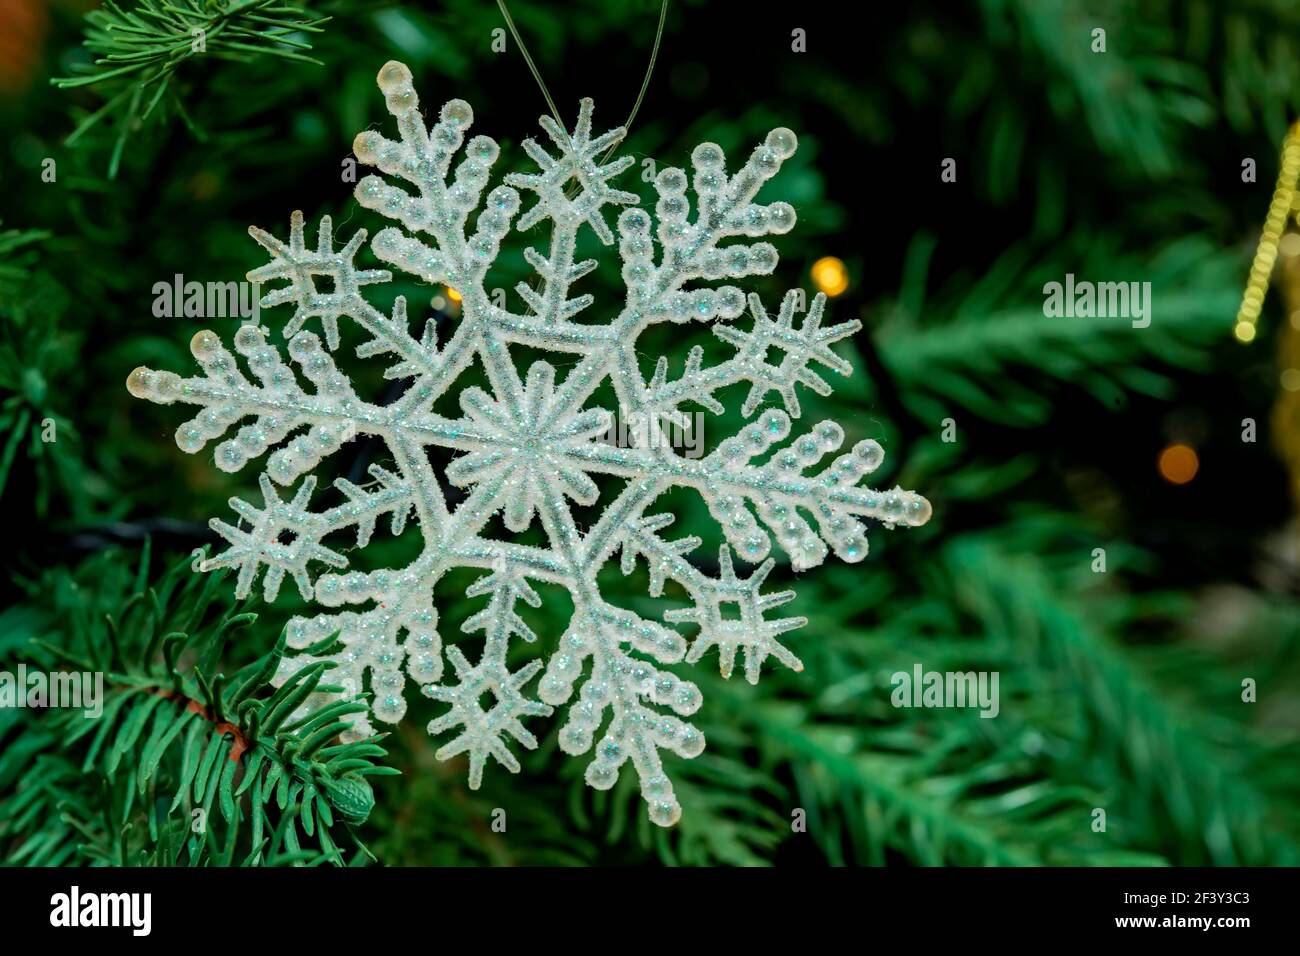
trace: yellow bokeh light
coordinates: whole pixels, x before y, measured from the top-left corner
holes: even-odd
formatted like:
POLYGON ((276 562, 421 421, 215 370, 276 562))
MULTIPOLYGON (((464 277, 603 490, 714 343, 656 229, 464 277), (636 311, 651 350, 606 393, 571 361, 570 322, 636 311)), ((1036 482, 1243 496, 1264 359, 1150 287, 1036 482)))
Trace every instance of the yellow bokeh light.
POLYGON ((458 305, 462 302, 462 296, 458 291, 451 287, 445 287, 447 299, 453 304, 458 305))
POLYGON ((1234 333, 1237 339, 1243 343, 1249 343, 1254 339, 1256 332, 1255 327, 1251 322, 1240 321, 1235 326, 1234 333))
POLYGON ((843 294, 847 289, 849 282, 847 268, 841 259, 831 256, 827 256, 816 261, 811 268, 811 277, 818 290, 832 298, 843 294))
POLYGON ((1182 485, 1192 481, 1199 469, 1199 459, 1194 449, 1184 444, 1174 444, 1165 448, 1160 454, 1158 461, 1158 468, 1162 477, 1173 484, 1182 485))

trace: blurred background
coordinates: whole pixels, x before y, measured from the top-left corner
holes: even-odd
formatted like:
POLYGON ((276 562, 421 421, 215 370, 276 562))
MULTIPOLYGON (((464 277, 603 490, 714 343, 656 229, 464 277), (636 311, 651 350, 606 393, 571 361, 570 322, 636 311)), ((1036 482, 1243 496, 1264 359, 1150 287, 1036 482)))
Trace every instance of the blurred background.
MULTIPOLYGON (((804 393, 805 421, 833 418, 887 449, 879 483, 917 489, 936 507, 927 527, 892 533, 873 527, 868 560, 799 574, 793 612, 811 620, 790 642, 806 670, 767 672, 758 687, 718 678, 711 657, 679 672, 701 685, 704 756, 670 762, 684 818, 669 832, 649 825, 630 770, 610 793, 594 793, 555 744, 555 720, 533 722, 543 742, 516 777, 492 765, 479 792, 466 789, 464 761, 437 762, 423 724, 439 707, 419 700, 388 742, 399 776, 381 778, 363 839, 388 864, 1270 865, 1300 861, 1300 558, 1296 512, 1300 488, 1300 297, 1273 288, 1257 327, 1233 334, 1250 261, 1273 191, 1283 138, 1300 105, 1300 10, 1285 2, 1005 0, 870 5, 868 20, 821 0, 776 6, 672 0, 649 88, 623 149, 639 160, 620 185, 649 196, 643 164, 684 165, 694 144, 714 140, 738 163, 772 126, 793 127, 801 148, 759 198, 792 202, 799 225, 776 242, 782 261, 756 288, 771 305, 791 286, 828 292, 833 320, 860 318, 865 328, 841 350, 857 370, 827 399, 804 393), (923 668, 1000 672, 1001 714, 891 707, 891 673, 923 668), (1153 320, 1044 317, 1043 285, 1069 274, 1095 281, 1150 281, 1153 320), (496 807, 510 814, 507 834, 488 826, 496 807)), ((11 669, 36 639, 58 643, 85 617, 119 612, 147 538, 157 569, 215 540, 205 523, 235 494, 255 500, 255 468, 231 477, 173 444, 181 413, 130 399, 123 382, 137 364, 191 373, 188 341, 212 321, 153 316, 155 282, 236 280, 265 260, 247 225, 284 235, 291 210, 334 215, 337 232, 379 227, 341 175, 356 131, 390 126, 374 76, 388 58, 409 63, 426 110, 461 96, 504 151, 495 173, 521 167, 545 100, 494 3, 351 0, 271 5, 222 0, 178 4, 231 24, 329 18, 287 45, 249 37, 190 55, 188 38, 161 28, 138 60, 95 61, 123 49, 83 0, 0 0, 0 499, 6 530, 0 664, 11 669)), ((661 10, 652 0, 510 0, 509 10, 562 114, 571 121, 581 96, 594 95, 600 128, 622 124, 637 97, 661 10)), ((301 601, 288 587, 231 649, 233 669, 266 652, 301 601)), ((462 596, 472 574, 438 586, 445 638, 483 602, 462 596)), ((610 568, 604 587, 633 609, 658 614, 643 581, 610 568)), ((547 601, 530 620, 547 653, 568 620, 562 602, 547 601)), ((455 322, 445 290, 395 282, 393 291, 455 322)), ((321 466, 322 481, 355 472, 383 450, 358 446, 321 466)), ((705 508, 683 501, 675 530, 717 541, 705 508)), ((0 744, 18 748, 40 715, 0 713, 0 744)), ((586 282, 602 303, 617 301, 618 270, 606 264, 586 282)), ((495 284, 510 289, 525 273, 516 233, 495 284)), ((646 347, 682 358, 688 343, 676 326, 646 347)), ((735 429, 736 417, 708 424, 707 448, 735 429)), ((0 765, 0 795, 18 785, 16 764, 0 765)))

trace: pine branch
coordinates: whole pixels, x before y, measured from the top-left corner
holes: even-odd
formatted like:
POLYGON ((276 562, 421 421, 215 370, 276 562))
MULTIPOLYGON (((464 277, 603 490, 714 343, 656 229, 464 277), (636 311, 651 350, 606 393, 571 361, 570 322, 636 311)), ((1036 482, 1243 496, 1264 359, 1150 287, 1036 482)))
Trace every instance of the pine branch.
POLYGON ((0 232, 0 312, 8 313, 21 304, 20 293, 30 275, 35 250, 31 249, 49 237, 49 232, 41 230, 29 230, 9 229, 0 232))
MULTIPOLYGON (((1206 77, 1199 68, 1170 55, 1153 54, 1132 37, 1133 31, 1119 31, 1116 18, 1101 18, 1077 0, 987 0, 983 5, 989 33, 995 43, 1013 33, 1020 49, 1010 54, 1039 63, 1047 76, 1047 102, 1056 110, 1073 97, 1094 141, 1108 157, 1148 177, 1168 175, 1179 161, 1180 136, 1188 126, 1207 127, 1214 119, 1206 77), (1104 52, 1097 52, 1089 41, 1093 28, 1109 29, 1104 52)), ((1018 122, 1011 114, 1003 113, 1004 120, 1018 122)), ((1023 101, 1015 112, 1024 113, 1023 101)))
POLYGON ((1217 250, 1207 239, 1193 236, 1173 241, 1150 261, 1116 257, 1111 250, 1098 248, 1078 257, 1074 272, 1080 280, 1150 281, 1150 326, 1134 327, 1131 317, 1057 317, 1044 314, 1042 289, 1046 281, 1063 282, 1065 271, 1051 272, 1047 264, 1027 269, 1024 249, 1007 252, 979 282, 964 290, 943 293, 925 309, 926 314, 951 317, 946 321, 920 324, 920 303, 896 310, 877 339, 884 363, 891 368, 910 408, 925 421, 938 422, 955 407, 1015 428, 1041 424, 1051 414, 1056 396, 1050 384, 1079 387, 1107 406, 1121 403, 1129 392, 1160 397, 1171 395, 1173 380, 1148 366, 1152 358, 1174 367, 1205 369, 1213 359, 1209 344, 1227 339, 1240 290, 1239 266, 1234 258, 1217 250))
POLYGON ((130 8, 110 2, 86 15, 85 49, 96 56, 92 65, 82 67, 80 76, 54 78, 51 83, 64 90, 110 83, 113 90, 104 104, 84 118, 66 141, 70 146, 108 116, 121 114, 109 168, 109 179, 115 178, 129 134, 166 102, 174 106, 178 116, 198 137, 203 138, 175 86, 180 70, 196 58, 207 57, 242 62, 263 56, 318 65, 322 62, 304 54, 312 46, 302 35, 320 33, 329 18, 312 18, 301 7, 283 0, 140 0, 130 8))
MULTIPOLYGON (((51 500, 57 493, 65 499, 74 518, 84 518, 103 489, 103 481, 85 461, 79 435, 71 420, 55 408, 54 398, 71 363, 79 338, 68 334, 59 326, 68 298, 61 284, 38 264, 50 233, 36 230, 8 230, 0 233, 0 499, 10 489, 15 467, 25 457, 33 473, 35 515, 45 520, 51 512, 51 500)), ((6 503, 14 502, 12 490, 6 503)))
MULTIPOLYGON (((1006 553, 975 536, 956 541, 945 556, 950 576, 966 583, 962 597, 991 639, 1009 641, 1021 656, 1030 655, 1063 686, 1071 686, 1081 722, 1080 760, 1094 765, 1093 773, 1120 782, 1116 799, 1125 806, 1144 844, 1169 846, 1173 862, 1188 865, 1293 865, 1300 856, 1296 814, 1283 804, 1272 800, 1241 771, 1262 750, 1257 738, 1237 731, 1226 748, 1213 749, 1207 720, 1171 707, 1169 695, 1132 665, 1120 644, 1105 639, 1090 623, 1104 618, 1095 607, 1086 615, 1072 607, 1045 578, 1038 560, 1006 553)), ((1221 686, 1234 695, 1239 690, 1237 678, 1223 678, 1221 686)))
POLYGON ((107 554, 88 562, 77 576, 56 572, 41 584, 55 605, 41 619, 6 613, 6 645, 34 670, 91 672, 103 675, 102 715, 92 720, 80 710, 7 710, 13 716, 0 732, 7 743, 0 758, 0 846, 8 863, 27 865, 90 863, 122 865, 272 865, 358 862, 371 855, 354 832, 375 803, 367 776, 397 772, 376 762, 386 753, 374 740, 343 744, 336 740, 365 702, 344 701, 306 713, 304 703, 340 689, 325 685, 326 665, 295 668, 280 642, 269 654, 225 678, 219 665, 233 633, 252 626, 258 615, 218 597, 225 590, 192 574, 188 557, 148 587, 148 547, 130 588, 116 554, 107 554))

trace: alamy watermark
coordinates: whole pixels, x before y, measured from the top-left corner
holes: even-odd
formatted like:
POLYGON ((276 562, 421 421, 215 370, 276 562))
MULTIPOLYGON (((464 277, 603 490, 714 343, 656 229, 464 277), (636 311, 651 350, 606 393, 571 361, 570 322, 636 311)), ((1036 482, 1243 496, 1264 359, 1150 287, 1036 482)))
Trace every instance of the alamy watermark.
POLYGON ((72 885, 68 893, 56 893, 50 898, 51 911, 49 919, 50 925, 57 928, 93 928, 116 927, 129 928, 136 937, 149 936, 151 931, 151 892, 81 892, 79 885, 72 885))
POLYGON ((16 673, 0 670, 0 709, 20 708, 41 709, 45 708, 82 709, 86 718, 97 718, 103 714, 103 684, 104 676, 102 672, 48 672, 28 669, 25 664, 19 664, 16 673))
POLYGON ((1067 273, 1064 282, 1048 281, 1043 287, 1043 315, 1052 318, 1066 317, 1129 318, 1133 328, 1146 328, 1151 324, 1152 308, 1151 281, 1107 282, 1076 281, 1073 273, 1067 273))
POLYGON ((900 708, 980 708, 980 718, 995 718, 1000 711, 999 686, 999 671, 976 671, 954 672, 925 671, 922 664, 916 663, 911 672, 899 671, 892 674, 890 682, 894 689, 891 695, 891 704, 900 708))
POLYGON ((704 438, 704 414, 699 412, 689 415, 682 413, 674 418, 638 411, 631 411, 621 406, 619 414, 611 417, 609 426, 599 440, 616 447, 667 448, 679 450, 683 458, 696 459, 702 457, 704 438))
POLYGON ((184 276, 177 272, 171 282, 157 281, 152 288, 154 299, 152 310, 155 317, 166 318, 245 318, 256 324, 260 318, 260 284, 246 281, 185 281, 184 276))

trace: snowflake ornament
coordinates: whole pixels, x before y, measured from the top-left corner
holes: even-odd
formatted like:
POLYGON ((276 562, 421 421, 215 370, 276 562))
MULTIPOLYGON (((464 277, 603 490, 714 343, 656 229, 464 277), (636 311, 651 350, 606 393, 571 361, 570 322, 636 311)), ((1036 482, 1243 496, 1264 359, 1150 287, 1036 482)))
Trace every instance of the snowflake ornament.
MULTIPOLYGON (((345 696, 371 692, 373 718, 393 724, 404 716, 407 678, 449 709, 429 725, 431 735, 452 735, 436 756, 468 755, 470 786, 477 787, 489 758, 517 772, 513 746, 538 746, 526 722, 569 704, 558 742, 568 755, 595 752, 584 773, 590 786, 607 790, 630 760, 655 824, 672 825, 681 814, 659 752, 698 756, 705 739, 686 719, 702 705, 699 689, 661 666, 700 660, 716 647, 724 677, 739 658, 751 684, 769 657, 798 671, 802 664, 781 641, 806 619, 776 616, 793 591, 764 591, 773 537, 798 571, 818 565, 830 551, 853 563, 868 553, 862 517, 893 527, 921 525, 932 513, 927 500, 907 490, 873 491, 858 483, 884 459, 880 444, 866 439, 840 455, 844 431, 831 420, 795 430, 801 385, 823 396, 832 390, 819 370, 852 373, 830 346, 859 329, 858 321, 823 326, 825 296, 817 295, 800 316, 801 293, 788 292, 775 316, 730 281, 774 271, 777 251, 757 237, 788 232, 796 218, 788 203, 755 204, 755 195, 797 148, 793 132, 774 129, 733 175, 718 145, 703 143, 691 155, 693 175, 672 167, 657 174, 655 218, 612 183, 634 160, 608 157, 624 128, 593 136, 591 99, 583 99, 573 132, 542 116, 552 146, 522 143, 537 171, 510 174, 482 200, 498 145, 485 135, 465 139, 473 117, 468 103, 451 99, 428 129, 406 66, 389 61, 377 76, 401 139, 366 131, 355 137, 354 155, 382 172, 356 184, 358 203, 395 221, 369 243, 374 256, 396 269, 460 292, 463 315, 444 344, 431 324, 413 334, 402 297, 388 315, 369 304, 361 288, 391 281, 391 272, 357 266, 364 229, 337 249, 329 218, 322 218, 314 246, 308 246, 301 213, 293 214, 287 243, 252 227, 272 261, 248 274, 250 282, 285 284, 264 296, 262 306, 296 305, 283 331, 293 369, 257 325, 240 326, 232 341, 248 372, 212 331, 199 331, 190 346, 203 374, 192 378, 138 367, 127 380, 133 396, 202 407, 175 435, 180 449, 194 454, 214 442, 216 467, 232 473, 267 453, 259 505, 233 498, 240 524, 211 523, 230 546, 200 568, 236 567, 238 596, 248 595, 258 576, 269 601, 289 576, 305 599, 335 610, 291 620, 287 641, 336 661, 345 696), (750 422, 701 459, 640 435, 626 448, 603 441, 613 410, 595 406, 592 393, 608 382, 624 415, 679 422, 691 404, 720 414, 719 389, 748 382, 742 413, 750 422), (665 355, 647 380, 638 361, 637 339, 650 325, 705 321, 735 355, 708 367, 697 345, 676 378, 665 355), (442 643, 432 596, 438 579, 458 565, 485 571, 466 595, 488 601, 462 628, 484 636, 479 660, 442 643), (617 552, 625 575, 644 560, 655 597, 671 578, 691 602, 655 622, 616 605, 598 587, 597 573, 617 552), (652 508, 673 487, 698 492, 725 536, 715 577, 688 561, 700 539, 666 535, 673 518, 652 508), (511 671, 506 658, 513 642, 539 643, 518 609, 541 604, 535 584, 559 585, 570 595, 574 615, 549 656, 511 671), (339 504, 312 511, 315 466, 360 434, 383 441, 389 465, 371 465, 365 487, 338 478, 339 504), (504 235, 546 224, 550 246, 525 250, 535 281, 518 285, 519 312, 492 301, 486 279, 504 235), (343 318, 367 335, 356 354, 386 361, 385 376, 408 383, 396 401, 380 405, 361 397, 335 363, 343 318), (576 239, 585 227, 620 254, 626 297, 599 320, 590 294, 574 294, 596 260, 575 261, 576 239), (366 547, 382 517, 394 535, 417 523, 421 553, 405 567, 349 572, 343 546, 366 547), (450 418, 432 409, 477 358, 490 386, 457 390, 461 416, 450 418), (622 483, 617 495, 584 530, 572 510, 599 501, 595 475, 622 483), (487 526, 497 513, 510 533, 541 523, 546 547, 488 537, 487 526), (444 473, 446 482, 466 493, 450 505, 427 451, 434 445, 458 453, 444 473), (520 372, 515 363, 520 345, 559 354, 566 373, 539 359, 520 372), (757 568, 739 571, 732 554, 757 568)), ((359 718, 350 736, 372 735, 370 720, 359 718)))

